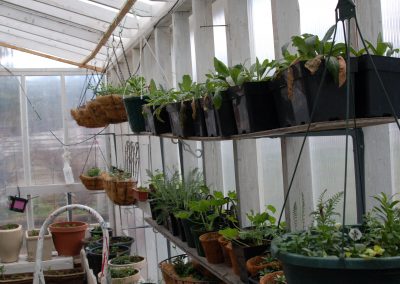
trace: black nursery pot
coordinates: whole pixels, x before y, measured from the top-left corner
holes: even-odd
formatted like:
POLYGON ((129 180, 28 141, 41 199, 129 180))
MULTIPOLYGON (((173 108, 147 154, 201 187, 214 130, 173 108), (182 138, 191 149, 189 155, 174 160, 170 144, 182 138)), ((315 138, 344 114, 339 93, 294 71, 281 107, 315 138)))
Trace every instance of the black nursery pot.
POLYGON ((222 102, 220 108, 216 109, 213 104, 211 99, 208 97, 203 99, 202 105, 203 107, 208 136, 212 137, 221 136, 229 136, 237 134, 237 129, 236 124, 235 117, 232 104, 232 98, 228 91, 221 92, 222 102))
POLYGON ((251 246, 249 247, 242 246, 237 243, 236 244, 233 240, 232 244, 232 248, 237 259, 238 264, 240 271, 240 279, 246 283, 248 282, 249 275, 247 271, 246 265, 246 261, 252 257, 265 254, 265 252, 269 250, 270 246, 268 245, 251 246))
POLYGON ((133 96, 129 96, 124 98, 124 103, 125 109, 127 113, 129 124, 132 131, 136 133, 145 131, 145 124, 144 120, 142 107, 146 102, 148 98, 147 96, 142 97, 144 98, 133 96))
POLYGON ((280 127, 276 111, 274 97, 272 92, 271 83, 267 81, 263 81, 261 82, 249 82, 245 83, 241 86, 231 87, 229 91, 232 97, 232 101, 238 132, 240 134, 272 129, 280 127))
POLYGON ((205 255, 203 247, 201 244, 200 240, 199 242, 199 237, 203 234, 209 232, 202 227, 197 225, 191 227, 191 233, 193 237, 194 242, 197 252, 199 256, 205 257, 205 255))
MULTIPOLYGON (((195 136, 202 137, 206 137, 208 136, 206 124, 205 119, 205 114, 203 108, 201 104, 202 99, 196 99, 194 103, 195 113, 191 115, 194 117, 193 121, 195 136)), ((193 110, 193 106, 192 104, 192 108, 193 110)))
MULTIPOLYGON (((322 75, 324 67, 324 63, 321 64, 317 72, 313 76, 305 66, 305 62, 300 62, 292 66, 294 80, 293 85, 293 93, 291 98, 289 98, 287 84, 288 70, 284 71, 282 75, 274 81, 273 91, 275 99, 276 109, 278 115, 280 127, 285 127, 305 124, 310 122, 311 113, 316 100, 319 86, 322 79, 322 75)), ((327 71, 321 90, 312 122, 317 122, 339 120, 344 120, 346 117, 346 105, 347 101, 346 94, 346 84, 339 88, 332 78, 331 74, 327 71)), ((351 72, 350 113, 349 118, 354 118, 354 75, 357 70, 356 59, 351 59, 351 64, 350 68, 351 72)))
MULTIPOLYGON (((101 271, 102 263, 102 245, 98 246, 91 249, 87 252, 87 257, 89 265, 89 266, 93 271, 94 275, 99 275, 97 274, 101 271)), ((123 255, 129 255, 130 253, 130 248, 126 246, 122 245, 116 245, 116 247, 118 247, 119 252, 117 253, 111 253, 111 249, 109 255, 109 259, 115 258, 115 257, 123 255)))
POLYGON ((179 238, 183 241, 181 242, 185 242, 187 241, 186 238, 185 229, 184 231, 183 223, 181 218, 176 218, 178 226, 178 232, 179 238))
POLYGON ((154 107, 152 106, 149 107, 144 105, 143 107, 143 111, 145 126, 146 131, 151 133, 154 135, 162 134, 171 132, 171 128, 169 120, 168 112, 164 108, 161 110, 160 117, 162 120, 161 122, 157 117, 153 115, 154 111, 154 107))
MULTIPOLYGON (((371 61, 368 55, 365 55, 358 57, 358 72, 356 75, 356 84, 355 88, 356 98, 356 115, 360 118, 365 118, 387 116, 393 116, 392 110, 380 84, 377 76, 375 72, 371 61)), ((400 92, 397 84, 400 80, 400 58, 396 58, 372 55, 372 59, 376 67, 395 110, 398 117, 400 114, 400 92)))
POLYGON ((191 101, 186 101, 184 102, 180 102, 169 104, 166 106, 169 116, 171 128, 173 135, 183 137, 194 136, 195 131, 194 130, 194 125, 192 116, 192 112, 191 101))
POLYGON ((186 236, 186 240, 188 247, 192 248, 196 248, 195 243, 193 235, 191 231, 191 228, 195 225, 191 220, 187 219, 181 219, 182 224, 185 236, 186 236))
MULTIPOLYGON (((90 233, 91 237, 98 236, 103 236, 103 234, 102 230, 97 230, 93 229, 89 231, 91 232, 90 233)), ((111 228, 107 228, 109 236, 110 237, 114 236, 113 235, 113 229, 111 228)))
POLYGON ((169 214, 168 218, 167 219, 167 225, 168 229, 174 237, 175 236, 179 236, 179 229, 178 222, 176 218, 173 214, 169 214))

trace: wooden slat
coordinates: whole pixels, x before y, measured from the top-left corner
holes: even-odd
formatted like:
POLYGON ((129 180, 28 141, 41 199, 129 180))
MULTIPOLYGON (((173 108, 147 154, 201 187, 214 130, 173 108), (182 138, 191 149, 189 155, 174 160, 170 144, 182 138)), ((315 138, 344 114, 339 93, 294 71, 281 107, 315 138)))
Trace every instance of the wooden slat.
POLYGON ((81 64, 84 65, 86 64, 95 57, 103 45, 105 45, 115 29, 129 11, 136 1, 137 0, 127 0, 121 10, 117 15, 106 31, 96 47, 91 53, 81 64))
POLYGON ((58 57, 47 54, 32 50, 12 45, 7 43, 1 42, 0 41, 0 46, 27 53, 42 57, 60 62, 80 67, 81 68, 85 68, 91 70, 93 70, 99 72, 103 72, 104 69, 102 68, 73 61, 58 57))

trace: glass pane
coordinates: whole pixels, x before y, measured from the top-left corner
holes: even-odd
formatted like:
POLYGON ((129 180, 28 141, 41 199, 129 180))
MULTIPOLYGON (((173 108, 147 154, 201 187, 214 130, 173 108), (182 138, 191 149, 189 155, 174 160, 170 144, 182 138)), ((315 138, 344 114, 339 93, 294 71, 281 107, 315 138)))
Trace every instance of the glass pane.
MULTIPOLYGON (((226 26, 217 26, 213 28, 214 40, 215 57, 216 57, 227 65, 227 47, 226 26)), ((224 1, 220 0, 216 0, 212 5, 213 21, 213 25, 225 25, 224 5, 224 1)))
POLYGON ((400 132, 396 124, 392 122, 389 126, 390 134, 390 147, 391 159, 392 187, 392 191, 395 195, 395 193, 400 193, 400 175, 398 174, 400 169, 400 132))
MULTIPOLYGON (((312 181, 314 208, 322 192, 327 188, 327 193, 324 197, 329 197, 336 193, 344 190, 345 147, 345 136, 322 136, 320 137, 310 137, 310 153, 311 163, 312 181)), ((356 196, 355 173, 354 169, 353 142, 351 137, 349 137, 348 164, 346 214, 346 224, 357 224, 357 209, 356 196)), ((337 206, 336 211, 342 214, 343 206, 343 201, 337 206)), ((338 222, 342 223, 341 216, 338 221, 338 222)))
MULTIPOLYGON (((299 4, 300 12, 300 28, 301 34, 308 33, 318 35, 321 39, 330 27, 335 24, 335 11, 338 1, 339 0, 326 0, 322 1, 318 0, 298 0, 299 4)), ((337 31, 336 41, 344 41, 343 33, 341 24, 337 31)))
POLYGON ((21 125, 20 112, 19 83, 19 77, 5 76, 1 76, 0 79, 0 155, 0 187, 20 184, 21 185, 25 184, 23 168, 22 151, 21 125))
MULTIPOLYGON (((400 2, 397 0, 381 0, 382 19, 383 37, 384 41, 392 42, 395 49, 396 48, 400 47, 400 33, 399 35, 400 27, 400 16, 399 18, 400 10, 400 2)), ((398 58, 400 55, 396 54, 398 58)), ((375 38, 373 42, 375 43, 375 38)))
POLYGON ((252 0, 252 19, 248 19, 253 21, 253 35, 255 56, 261 60, 268 59, 275 59, 274 45, 273 32, 272 17, 271 4, 271 0, 252 0))
MULTIPOLYGON (((66 194, 49 194, 47 195, 43 195, 39 197, 32 199, 33 208, 34 214, 34 228, 40 228, 46 219, 52 212, 61 207, 67 204, 66 194)), ((56 219, 56 221, 67 221, 67 214, 66 212, 59 215, 56 219)))
POLYGON ((28 106, 29 134, 29 139, 30 147, 32 184, 38 185, 47 184, 56 184, 65 183, 63 172, 63 157, 62 159, 63 150, 62 146, 53 136, 50 132, 51 131, 62 140, 63 134, 60 87, 60 78, 57 76, 31 76, 26 78, 26 86, 27 94, 34 108, 28 106))
MULTIPOLYGON (((83 191, 76 194, 72 194, 72 204, 79 204, 86 205, 94 209, 102 216, 105 221, 109 221, 108 214, 108 204, 107 200, 108 198, 105 193, 106 192, 101 192, 95 193, 87 191, 83 191)), ((73 210, 73 220, 81 221, 89 223, 98 223, 97 219, 87 212, 82 210, 73 210)))

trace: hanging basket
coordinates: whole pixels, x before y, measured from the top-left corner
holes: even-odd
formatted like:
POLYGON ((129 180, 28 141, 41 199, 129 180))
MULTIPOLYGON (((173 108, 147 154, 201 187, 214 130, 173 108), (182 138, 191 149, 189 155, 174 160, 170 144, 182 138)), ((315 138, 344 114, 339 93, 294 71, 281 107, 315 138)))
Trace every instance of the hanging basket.
POLYGON ((125 206, 133 205, 136 201, 134 194, 134 189, 137 185, 137 183, 131 179, 126 180, 122 181, 115 180, 114 178, 107 176, 102 176, 106 178, 103 181, 103 186, 104 184, 107 195, 114 204, 125 206))
POLYGON ((104 112, 107 118, 108 123, 119 123, 128 121, 128 119, 123 100, 122 96, 118 95, 107 95, 103 96, 99 96, 95 98, 97 99, 95 100, 104 112))
POLYGON ((71 109, 70 114, 71 112, 71 115, 79 126, 81 126, 89 128, 98 128, 107 126, 107 122, 103 120, 98 118, 89 111, 88 110, 86 105, 84 105, 80 107, 75 109, 71 109))
POLYGON ((85 187, 86 189, 91 190, 102 190, 104 189, 103 184, 103 180, 101 176, 98 176, 92 177, 81 174, 79 177, 82 183, 85 187))
POLYGON ((96 100, 90 100, 86 105, 87 112, 93 117, 96 118, 99 123, 102 123, 106 125, 109 123, 107 116, 105 112, 100 103, 96 100))

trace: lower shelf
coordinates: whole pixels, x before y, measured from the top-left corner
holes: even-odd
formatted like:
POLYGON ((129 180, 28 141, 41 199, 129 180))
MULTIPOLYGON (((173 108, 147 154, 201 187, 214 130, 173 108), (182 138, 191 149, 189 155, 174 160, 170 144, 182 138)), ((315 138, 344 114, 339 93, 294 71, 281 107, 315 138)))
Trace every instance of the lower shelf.
POLYGON ((196 249, 188 247, 186 243, 181 241, 180 239, 174 236, 164 227, 157 224, 153 219, 149 218, 145 218, 146 222, 157 231, 163 235, 164 237, 172 242, 178 247, 189 255, 193 259, 195 260, 221 280, 226 283, 239 284, 243 283, 238 276, 234 274, 231 267, 228 267, 224 264, 212 264, 208 263, 205 257, 198 256, 196 249))

